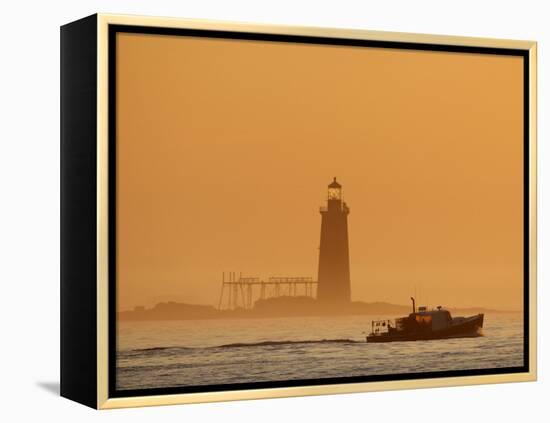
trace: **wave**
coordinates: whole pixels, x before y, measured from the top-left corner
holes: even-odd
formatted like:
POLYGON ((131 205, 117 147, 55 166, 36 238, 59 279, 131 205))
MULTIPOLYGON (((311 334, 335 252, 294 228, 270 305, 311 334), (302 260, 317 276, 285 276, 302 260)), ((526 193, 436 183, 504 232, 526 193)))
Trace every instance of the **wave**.
POLYGON ((250 343, 236 343, 220 345, 215 347, 209 347, 212 348, 237 348, 241 347, 274 346, 283 345, 306 344, 324 344, 335 343, 344 344, 348 343, 353 344, 361 342, 350 339, 322 339, 320 340, 295 340, 273 341, 266 341, 250 343))
POLYGON ((360 341, 344 338, 342 339, 328 339, 306 340, 293 340, 271 341, 265 341, 246 343, 234 343, 205 347, 185 347, 181 346, 159 347, 144 348, 131 350, 132 352, 141 353, 160 352, 170 350, 181 350, 206 349, 220 349, 239 348, 254 347, 277 346, 287 345, 308 344, 349 344, 364 343, 364 341, 360 341))
POLYGON ((170 350, 184 350, 195 349, 191 347, 173 346, 169 346, 171 347, 153 347, 147 348, 135 349, 129 350, 132 352, 143 352, 147 353, 148 352, 152 352, 170 350))

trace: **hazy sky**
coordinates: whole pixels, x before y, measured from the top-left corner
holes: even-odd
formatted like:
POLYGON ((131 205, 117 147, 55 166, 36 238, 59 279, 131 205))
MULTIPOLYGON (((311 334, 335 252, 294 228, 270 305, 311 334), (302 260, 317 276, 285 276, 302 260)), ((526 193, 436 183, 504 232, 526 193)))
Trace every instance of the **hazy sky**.
POLYGON ((117 257, 119 310, 168 300, 217 305, 222 271, 242 271, 244 276, 316 276, 321 217, 318 209, 326 200, 326 187, 335 175, 343 186, 344 199, 350 207, 349 226, 352 299, 407 304, 415 291, 421 303, 459 307, 476 306, 522 310, 522 136, 522 58, 503 56, 292 44, 133 34, 120 34, 117 43, 118 252, 117 257))

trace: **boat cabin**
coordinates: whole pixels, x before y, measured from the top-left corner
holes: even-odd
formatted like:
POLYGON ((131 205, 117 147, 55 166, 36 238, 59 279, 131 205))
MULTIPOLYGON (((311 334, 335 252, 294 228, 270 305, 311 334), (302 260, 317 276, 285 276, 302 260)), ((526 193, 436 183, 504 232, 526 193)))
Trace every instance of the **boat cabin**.
POLYGON ((372 321, 372 335, 379 335, 387 333, 391 334, 399 332, 430 332, 445 329, 452 325, 453 320, 449 311, 444 309, 440 306, 433 310, 428 310, 426 306, 420 306, 416 309, 414 298, 410 297, 413 302, 413 311, 407 317, 396 318, 394 322, 390 320, 382 320, 372 321))
POLYGON ((425 307, 420 307, 418 312, 412 314, 408 317, 415 320, 418 325, 423 326, 432 330, 438 330, 443 329, 449 326, 452 322, 452 318, 450 312, 439 307, 437 310, 433 310, 427 311, 425 307))

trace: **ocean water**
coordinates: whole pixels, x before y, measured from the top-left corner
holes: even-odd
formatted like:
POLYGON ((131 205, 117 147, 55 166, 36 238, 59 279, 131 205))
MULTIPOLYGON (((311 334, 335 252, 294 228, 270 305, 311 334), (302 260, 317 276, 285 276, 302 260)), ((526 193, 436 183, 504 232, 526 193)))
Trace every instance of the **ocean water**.
MULTIPOLYGON (((521 313, 485 314, 483 337, 410 342, 376 343, 365 343, 365 334, 370 331, 371 316, 307 317, 250 319, 119 322, 117 353, 117 389, 139 389, 324 378, 335 377, 381 375, 417 372, 512 367, 523 366, 523 321, 521 313)), ((389 318, 387 315, 374 318, 389 318)))

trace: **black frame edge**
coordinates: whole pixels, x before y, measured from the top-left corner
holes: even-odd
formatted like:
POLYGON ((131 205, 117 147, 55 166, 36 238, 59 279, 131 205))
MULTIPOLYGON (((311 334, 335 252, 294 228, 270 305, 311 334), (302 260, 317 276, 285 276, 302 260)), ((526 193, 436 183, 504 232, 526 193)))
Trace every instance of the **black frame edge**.
POLYGON ((61 73, 60 88, 60 152, 61 156, 60 175, 61 200, 60 205, 60 361, 60 394, 64 397, 93 408, 97 408, 97 298, 96 294, 97 192, 97 15, 92 15, 61 27, 60 36, 60 69, 61 73))

